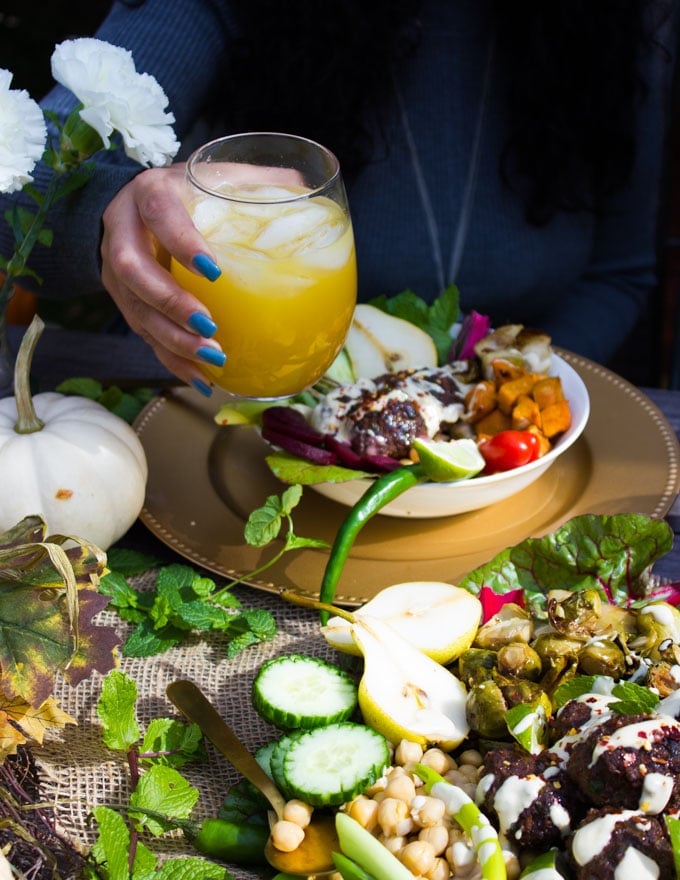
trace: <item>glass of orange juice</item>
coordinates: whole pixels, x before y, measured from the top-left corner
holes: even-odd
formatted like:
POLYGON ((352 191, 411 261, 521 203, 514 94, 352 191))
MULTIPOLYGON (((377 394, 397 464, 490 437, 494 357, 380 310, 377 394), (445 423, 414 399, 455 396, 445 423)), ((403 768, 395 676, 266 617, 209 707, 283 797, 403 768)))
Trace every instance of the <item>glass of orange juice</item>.
POLYGON ((186 205, 196 227, 207 241, 223 274, 214 282, 198 276, 173 260, 170 268, 176 280, 207 306, 219 329, 215 335, 227 357, 224 367, 202 366, 210 380, 236 396, 273 400, 300 392, 320 378, 340 352, 349 328, 356 300, 357 278, 353 233, 341 171, 336 157, 323 146, 301 137, 277 133, 255 132, 224 137, 200 147, 188 160, 186 205))

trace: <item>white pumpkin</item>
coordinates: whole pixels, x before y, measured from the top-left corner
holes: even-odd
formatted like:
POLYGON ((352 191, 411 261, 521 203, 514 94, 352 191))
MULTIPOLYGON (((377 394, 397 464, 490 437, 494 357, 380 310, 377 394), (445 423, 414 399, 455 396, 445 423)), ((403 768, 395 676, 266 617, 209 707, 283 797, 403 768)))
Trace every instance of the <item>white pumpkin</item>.
POLYGON ((48 534, 62 534, 84 539, 105 550, 130 528, 143 506, 148 469, 143 447, 131 426, 97 402, 83 397, 46 392, 31 398, 26 381, 33 347, 23 365, 24 376, 19 379, 21 351, 18 358, 15 376, 15 396, 0 400, 0 531, 9 528, 28 515, 41 515, 46 522, 48 534))

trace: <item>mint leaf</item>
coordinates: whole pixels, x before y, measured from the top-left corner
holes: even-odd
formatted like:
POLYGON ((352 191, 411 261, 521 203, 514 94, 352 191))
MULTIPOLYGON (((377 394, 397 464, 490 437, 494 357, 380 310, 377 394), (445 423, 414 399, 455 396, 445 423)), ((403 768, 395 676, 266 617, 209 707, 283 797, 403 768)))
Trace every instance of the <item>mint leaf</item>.
POLYGON ((536 616, 544 617, 548 591, 557 588, 569 590, 595 589, 608 601, 624 606, 646 594, 650 567, 659 558, 672 549, 673 531, 666 522, 641 514, 619 514, 608 516, 586 514, 572 518, 551 534, 538 538, 531 538, 501 552, 489 562, 469 573, 458 585, 478 595, 484 585, 501 594, 522 588, 528 609, 536 616))
POLYGON ((574 678, 566 681, 558 686, 552 695, 552 701, 556 708, 559 708, 571 700, 592 692, 596 681, 596 676, 578 676, 574 678))
POLYGON ((153 811, 168 817, 168 821, 142 813, 135 814, 135 823, 144 827, 152 834, 158 836, 175 827, 172 820, 185 819, 189 816, 199 797, 199 793, 178 771, 171 767, 155 764, 140 778, 135 790, 130 797, 130 805, 145 810, 153 811))
POLYGON ((141 552, 129 549, 112 547, 107 552, 107 561, 109 569, 113 572, 124 577, 132 577, 146 572, 156 567, 159 562, 158 558, 141 552))
POLYGON ((612 695, 617 697, 617 701, 609 705, 612 711, 618 714, 653 714, 659 702, 659 697, 646 687, 630 682, 619 682, 612 689, 612 695))
POLYGON ((302 488, 298 485, 289 487, 286 491, 295 490, 293 494, 289 494, 287 503, 284 503, 285 492, 281 498, 275 495, 268 496, 264 505, 252 511, 248 518, 244 531, 246 542, 250 545, 256 547, 263 547, 277 538, 284 522, 289 515, 291 508, 301 496, 302 488))
POLYGON ((168 718, 156 718, 149 723, 140 748, 140 760, 148 761, 152 760, 155 764, 166 765, 178 768, 191 761, 205 758, 202 733, 196 724, 188 724, 168 718))
POLYGON ((99 806, 94 808, 93 814, 98 824, 99 833, 91 851, 92 857, 100 864, 106 864, 108 880, 129 880, 128 854, 130 843, 130 832, 122 816, 109 808, 99 806))
POLYGON ((225 880, 233 875, 228 874, 227 869, 216 864, 197 857, 189 857, 180 859, 171 859, 162 864, 154 876, 160 880, 225 880))
POLYGON ((181 630, 166 626, 162 631, 156 631, 149 620, 143 620, 128 637, 122 651, 123 655, 129 657, 146 657, 165 652, 170 648, 180 644, 186 636, 186 631, 181 630))
POLYGON ((103 740, 110 749, 126 751, 140 738, 140 731, 135 714, 135 709, 137 697, 137 683, 119 670, 112 670, 103 681, 100 697, 97 706, 97 714, 103 725, 103 740))

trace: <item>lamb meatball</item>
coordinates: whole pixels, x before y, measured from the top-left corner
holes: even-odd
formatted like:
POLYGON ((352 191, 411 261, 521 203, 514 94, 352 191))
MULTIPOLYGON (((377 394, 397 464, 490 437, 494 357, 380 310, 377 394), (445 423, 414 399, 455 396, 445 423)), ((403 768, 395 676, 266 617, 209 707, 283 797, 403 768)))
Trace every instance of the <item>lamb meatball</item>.
POLYGON ((616 811, 612 808, 599 811, 591 810, 571 837, 568 849, 576 880, 617 880, 621 877, 633 877, 637 880, 658 880, 675 876, 675 870, 672 849, 662 820, 636 811, 616 811))
POLYGON ((614 804, 621 809, 640 810, 649 813, 659 813, 665 809, 676 810, 680 807, 680 723, 670 718, 651 718, 645 715, 612 715, 587 734, 584 739, 574 745, 567 763, 567 776, 581 791, 585 798, 595 806, 603 807, 614 804))
POLYGON ((508 748, 491 751, 486 756, 477 792, 477 802, 504 838, 523 849, 543 849, 563 845, 563 839, 582 816, 585 810, 574 787, 565 785, 566 773, 551 762, 547 752, 534 756, 508 748))

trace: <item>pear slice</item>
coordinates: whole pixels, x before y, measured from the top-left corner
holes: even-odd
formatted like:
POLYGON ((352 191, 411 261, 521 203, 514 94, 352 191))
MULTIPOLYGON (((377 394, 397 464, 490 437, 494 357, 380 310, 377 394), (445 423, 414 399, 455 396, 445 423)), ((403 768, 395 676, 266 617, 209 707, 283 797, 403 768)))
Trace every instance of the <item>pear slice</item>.
POLYGON ((350 358, 355 376, 369 378, 374 378, 384 373, 413 368, 437 367, 437 352, 432 338, 424 331, 408 321, 391 315, 373 306, 366 304, 358 304, 355 309, 352 324, 345 343, 345 348, 350 358))
MULTIPOLYGON (((370 600, 354 612, 354 618, 360 618, 365 615, 382 620, 415 647, 442 665, 446 665, 461 655, 473 642, 482 618, 482 606, 478 598, 464 589, 447 583, 434 581, 406 582, 386 587, 370 600)), ((350 621, 334 615, 321 630, 330 645, 342 652, 358 655, 361 651, 353 638, 350 621)))
POLYGON ((358 699, 364 722, 378 732, 394 745, 405 739, 427 746, 433 744, 449 751, 460 744, 468 734, 469 728, 466 717, 466 690, 460 680, 445 668, 414 647, 382 620, 364 615, 352 624, 352 633, 363 656, 364 664, 363 674, 359 684, 358 699))

